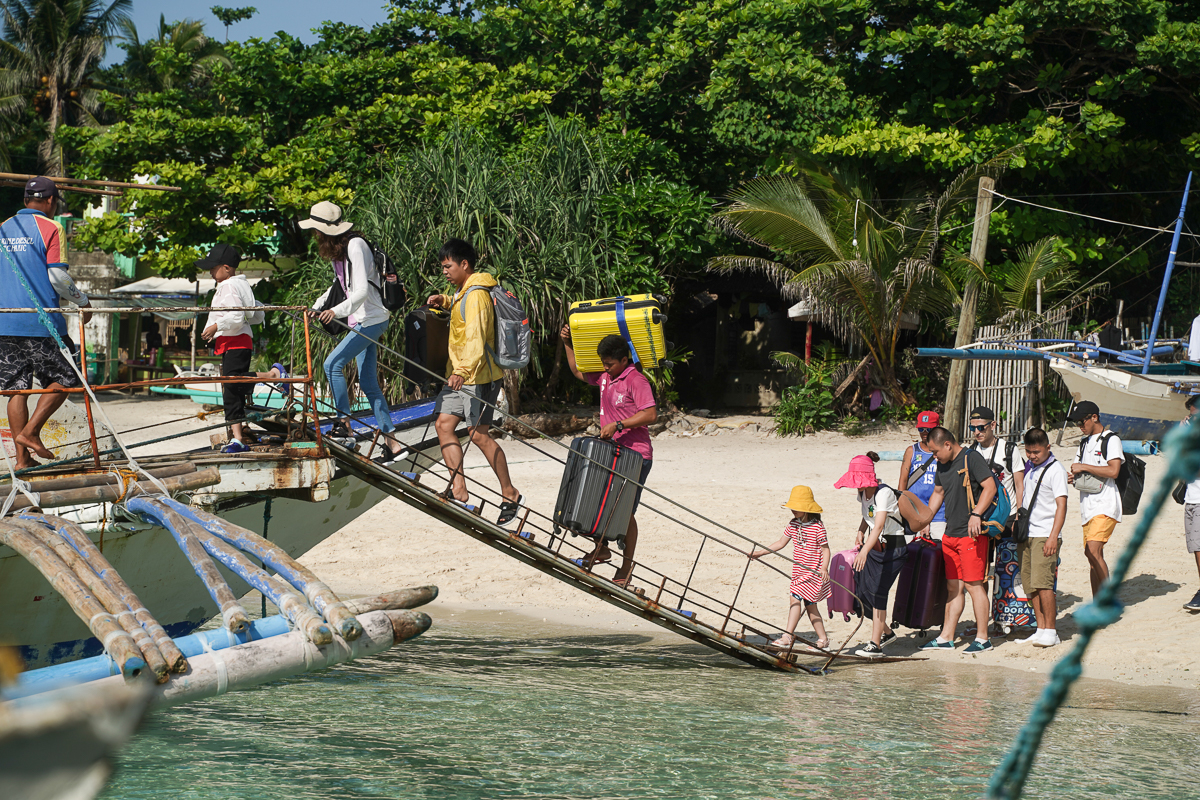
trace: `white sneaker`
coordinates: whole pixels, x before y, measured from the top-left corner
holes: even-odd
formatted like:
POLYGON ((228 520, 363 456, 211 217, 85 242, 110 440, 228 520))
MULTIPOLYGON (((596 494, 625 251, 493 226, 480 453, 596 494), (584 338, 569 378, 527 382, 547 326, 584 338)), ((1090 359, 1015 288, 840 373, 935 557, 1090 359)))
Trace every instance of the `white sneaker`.
POLYGON ((1039 628, 1032 635, 1019 639, 1015 640, 1015 643, 1023 643, 1032 644, 1044 634, 1044 630, 1039 628))
POLYGON ((1041 632, 1042 636, 1036 639, 1032 642, 1033 646, 1043 648, 1056 646, 1062 642, 1057 633, 1056 629, 1046 629, 1041 632))

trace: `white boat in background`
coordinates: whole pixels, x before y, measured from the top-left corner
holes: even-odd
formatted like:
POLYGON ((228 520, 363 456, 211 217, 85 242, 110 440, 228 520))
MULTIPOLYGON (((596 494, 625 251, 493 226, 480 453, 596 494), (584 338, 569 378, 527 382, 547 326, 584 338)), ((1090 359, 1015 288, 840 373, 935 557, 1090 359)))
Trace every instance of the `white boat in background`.
POLYGON ((1050 358, 1050 367, 1060 376, 1076 403, 1085 400, 1096 403, 1100 410, 1100 420, 1124 441, 1159 441, 1188 414, 1185 405, 1188 395, 1200 389, 1200 384, 1194 380, 1145 375, 1114 367, 1088 365, 1062 358, 1050 358))

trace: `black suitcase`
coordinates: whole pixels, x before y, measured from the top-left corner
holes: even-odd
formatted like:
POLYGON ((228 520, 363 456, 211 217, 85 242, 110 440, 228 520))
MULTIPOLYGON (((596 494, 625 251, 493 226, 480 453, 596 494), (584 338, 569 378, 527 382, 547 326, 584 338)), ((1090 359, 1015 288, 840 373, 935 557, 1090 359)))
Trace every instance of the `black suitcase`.
POLYGON ((643 462, 642 456, 637 452, 609 441, 591 437, 580 437, 573 440, 565 467, 554 514, 555 533, 564 528, 574 533, 592 538, 623 541, 631 518, 643 462))
POLYGON ((439 376, 444 375, 448 356, 448 341, 449 313, 440 309, 427 306, 422 306, 409 313, 405 318, 405 357, 410 360, 405 363, 404 376, 413 385, 428 388, 439 383, 439 380, 424 370, 429 370, 439 376))

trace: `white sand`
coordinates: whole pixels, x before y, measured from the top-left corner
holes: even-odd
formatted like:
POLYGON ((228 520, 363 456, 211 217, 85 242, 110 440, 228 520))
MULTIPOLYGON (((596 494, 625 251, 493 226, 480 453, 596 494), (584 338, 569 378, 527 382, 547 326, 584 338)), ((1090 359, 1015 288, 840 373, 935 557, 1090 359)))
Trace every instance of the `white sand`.
MULTIPOLYGON (((620 630, 646 630, 649 623, 605 604, 418 513, 395 499, 387 499, 310 552, 303 560, 338 591, 352 596, 428 582, 440 586, 441 598, 431 607, 436 615, 476 611, 516 611, 533 618, 620 630)), ((655 465, 647 484, 677 502, 764 544, 777 540, 790 515, 779 507, 794 484, 810 484, 822 506, 834 553, 852 547, 859 520, 855 492, 831 488, 852 456, 869 450, 902 450, 911 439, 899 431, 852 438, 834 432, 792 439, 742 431, 713 436, 655 438, 655 465)), ((1084 675, 1136 685, 1200 689, 1200 617, 1181 609, 1199 585, 1194 557, 1183 546, 1182 507, 1169 501, 1132 567, 1121 595, 1127 606, 1119 622, 1097 635, 1084 659, 1084 675)), ((996 665, 1045 674, 1073 645, 1078 631, 1072 616, 1091 596, 1079 522, 1078 497, 1073 491, 1069 501, 1059 585, 1058 626, 1063 646, 1041 649, 994 637, 995 651, 969 656, 958 651, 928 653, 932 660, 996 665)), ((658 515, 643 510, 637 559, 681 580, 687 578, 701 538, 658 515)), ((523 442, 503 441, 516 485, 533 507, 549 515, 556 497, 562 466, 523 442)), ((736 605, 781 626, 787 609, 787 578, 754 563, 736 605)), ((732 598, 746 558, 710 542, 693 580, 695 586, 718 598, 732 598)), ((132 420, 181 416, 199 408, 182 400, 159 400, 152 403, 124 403, 109 408, 119 428, 132 427, 132 420)), ((1112 566, 1138 521, 1135 515, 1120 524, 1106 554, 1112 566)), ((496 480, 477 451, 469 451, 468 475, 494 488, 496 480)), ((901 629, 900 641, 888 647, 896 655, 912 654, 919 641, 913 632, 901 629)), ((839 617, 825 622, 835 643, 847 637, 856 622, 844 623, 839 617)), ((899 461, 879 463, 881 479, 894 486, 901 467, 899 461)), ((1149 486, 1154 486, 1165 469, 1161 457, 1147 457, 1149 486)), ((1073 456, 1073 434, 1056 453, 1067 462, 1073 456)), ((544 440, 535 447, 561 457, 563 449, 544 440)), ((686 517, 703 530, 728 538, 717 527, 686 517)), ((648 494, 642 502, 667 511, 667 503, 648 494)), ((964 631, 972 617, 969 603, 958 633, 964 631)), ((489 516, 495 513, 494 496, 487 492, 489 516)), ((806 636, 811 630, 805 617, 798 631, 806 636)), ((790 571, 785 559, 772 562, 790 571)), ((865 625, 855 641, 865 640, 865 625)))

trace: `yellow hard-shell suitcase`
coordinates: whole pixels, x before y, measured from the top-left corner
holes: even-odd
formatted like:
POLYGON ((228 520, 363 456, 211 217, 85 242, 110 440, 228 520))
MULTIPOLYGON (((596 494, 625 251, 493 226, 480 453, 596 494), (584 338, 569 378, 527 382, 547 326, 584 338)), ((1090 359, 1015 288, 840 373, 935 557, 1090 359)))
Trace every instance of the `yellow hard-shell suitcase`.
POLYGON ((666 318, 654 296, 649 293, 622 297, 580 301, 572 304, 568 312, 568 318, 577 365, 584 372, 598 372, 604 369, 597 352, 597 346, 604 337, 614 333, 631 342, 639 360, 647 368, 658 368, 666 359, 667 349, 663 331, 663 323, 666 318))

